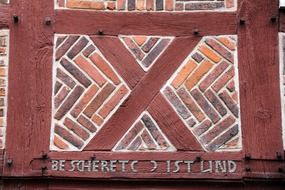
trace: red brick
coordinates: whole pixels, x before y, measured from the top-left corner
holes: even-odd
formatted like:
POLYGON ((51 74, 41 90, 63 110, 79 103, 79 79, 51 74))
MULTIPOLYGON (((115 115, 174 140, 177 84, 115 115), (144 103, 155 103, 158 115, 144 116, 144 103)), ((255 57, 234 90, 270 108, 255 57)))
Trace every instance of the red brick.
POLYGON ((211 120, 213 123, 217 123, 220 119, 220 118, 217 112, 212 108, 208 102, 204 97, 199 91, 200 90, 195 89, 191 91, 191 94, 201 108, 211 120))
POLYGON ((184 5, 185 4, 176 2, 175 5, 175 11, 183 11, 184 9, 184 5))
POLYGON ((140 136, 138 136, 130 145, 128 148, 128 150, 130 150, 134 151, 138 150, 141 144, 142 144, 142 140, 140 136))
POLYGON ((224 45, 224 46, 233 51, 236 50, 236 43, 231 40, 230 38, 226 37, 219 37, 216 39, 224 45))
POLYGON ((234 124, 236 120, 235 119, 233 116, 229 116, 214 126, 209 130, 206 133, 205 132, 201 138, 201 141, 206 144, 208 144, 210 142, 224 131, 226 130, 234 124))
POLYGON ((180 88, 177 93, 184 103, 194 116, 199 122, 203 121, 205 118, 205 117, 201 110, 192 98, 188 93, 186 89, 184 88, 180 88))
POLYGON ((168 144, 165 139, 162 135, 160 131, 157 128, 155 124, 149 116, 145 114, 146 115, 143 115, 142 119, 141 119, 145 126, 147 128, 151 135, 161 148, 165 148, 168 147, 168 144))
POLYGON ((145 67, 149 67, 165 49, 170 42, 170 39, 162 39, 151 51, 144 59, 142 62, 142 63, 145 67))
POLYGON ((183 119, 185 119, 189 118, 191 114, 189 112, 182 102, 181 101, 175 94, 173 90, 169 87, 166 87, 166 88, 163 92, 166 97, 171 103, 174 107, 175 109, 183 119))
POLYGON ((154 0, 146 0, 146 9, 149 11, 153 11, 154 9, 154 0))
POLYGON ((110 10, 115 10, 116 8, 116 2, 114 2, 108 1, 107 4, 107 9, 110 10))
POLYGON ((147 38, 147 36, 134 36, 133 39, 136 43, 137 45, 141 46, 146 42, 147 38))
POLYGON ((225 90, 220 94, 219 95, 219 96, 223 101, 229 109, 235 116, 236 117, 238 118, 239 116, 239 110, 237 105, 234 101, 230 96, 226 90, 225 90))
POLYGON ((54 145, 58 148, 64 150, 64 149, 68 149, 69 147, 67 144, 56 135, 54 135, 54 145))
POLYGON ((57 48, 64 42, 67 37, 68 36, 58 36, 56 42, 56 48, 57 48))
POLYGON ((215 40, 211 38, 208 38, 205 42, 213 49, 223 57, 232 63, 234 63, 234 57, 232 53, 232 52, 229 51, 221 45, 215 40))
POLYGON ((142 50, 146 53, 147 53, 152 49, 159 39, 160 38, 155 37, 151 37, 151 38, 147 40, 147 41, 142 48, 142 50))
POLYGON ((54 102, 55 109, 57 109, 59 106, 64 100, 67 96, 70 91, 70 89, 69 89, 65 86, 64 86, 57 95, 56 97, 55 95, 54 102))
POLYGON ((119 103, 122 99, 128 92, 128 90, 125 85, 124 85, 120 87, 111 98, 111 99, 108 100, 108 103, 107 101, 103 107, 102 107, 98 113, 98 114, 104 118, 106 118, 110 113, 119 103))
POLYGON ((169 11, 173 11, 174 7, 174 0, 165 0, 165 10, 169 11))
POLYGON ((186 122, 189 128, 190 127, 194 127, 196 125, 196 121, 192 118, 191 118, 186 121, 186 122))
POLYGON ((204 133, 212 126, 212 122, 211 121, 207 119, 207 120, 204 121, 199 125, 195 127, 194 127, 193 131, 195 135, 196 134, 198 136, 202 135, 204 133))
POLYGON ((92 133, 94 133, 98 130, 97 129, 87 118, 82 115, 76 120, 80 123, 80 124, 92 133))
POLYGON ((55 119, 60 120, 71 108, 81 95, 83 93, 84 89, 80 86, 76 86, 75 88, 65 100, 61 106, 59 108, 56 113, 54 117, 55 119))
POLYGON ((234 80, 233 80, 229 82, 227 86, 227 88, 230 92, 234 92, 235 90, 235 85, 234 80))
POLYGON ((213 71, 206 76, 204 80, 200 83, 199 88, 203 93, 219 76, 220 76, 228 66, 229 64, 227 62, 223 61, 214 68, 213 71))
POLYGON ((62 82, 72 89, 73 89, 76 84, 72 78, 68 76, 65 72, 58 68, 57 69, 56 74, 56 78, 60 79, 62 82))
POLYGON ((74 61, 77 65, 91 77, 99 86, 103 86, 106 82, 106 80, 100 73, 92 64, 93 63, 87 62, 89 61, 82 56, 80 54, 74 61))
POLYGON ((190 90, 201 80, 201 78, 206 74, 207 74, 212 67, 213 65, 212 63, 206 60, 202 62, 197 68, 194 72, 192 72, 188 79, 186 81, 185 85, 189 91, 190 90))
POLYGON ((135 56, 137 59, 141 61, 144 57, 145 55, 141 50, 135 43, 131 38, 127 37, 124 37, 122 38, 125 43, 129 49, 135 56))
POLYGON ((67 59, 63 58, 60 63, 61 63, 62 66, 79 82, 85 87, 87 88, 87 87, 91 85, 91 81, 86 77, 84 73, 83 73, 76 67, 70 62, 67 59))
POLYGON ((82 53, 85 57, 89 57, 89 55, 90 55, 97 49, 93 46, 95 45, 89 45, 82 53))
POLYGON ((205 95, 207 98, 218 112, 219 112, 221 116, 224 116, 227 112, 227 111, 221 102, 216 96, 212 90, 210 89, 206 91, 205 94, 205 95))
MULTIPOLYGON (((56 95, 62 86, 63 84, 58 81, 57 80, 54 86, 54 95, 56 95)), ((0 80, 0 85, 1 83, 0 87, 1 85, 2 86, 1 82, 1 78, 0 80)))
POLYGON ((97 110, 111 94, 114 91, 115 87, 110 83, 108 83, 99 93, 90 103, 86 108, 83 113, 90 118, 92 117, 92 116, 97 110))
POLYGON ((6 75, 6 68, 0 67, 0 77, 5 77, 6 75))
POLYGON ((226 6, 226 8, 230 8, 234 7, 234 0, 225 0, 226 6))
POLYGON ((68 51, 67 56, 71 59, 72 59, 77 56, 80 51, 81 53, 81 49, 82 51, 88 43, 88 41, 85 37, 81 37, 71 49, 71 50, 68 51))
POLYGON ((116 150, 121 150, 126 148, 132 141, 141 131, 144 127, 142 123, 141 122, 137 122, 139 123, 136 123, 134 127, 128 132, 120 142, 116 148, 116 150))
POLYGON ((91 55, 90 58, 95 65, 110 79, 117 85, 121 83, 121 82, 117 75, 104 59, 99 55, 99 54, 95 53, 91 55))
POLYGON ((6 96, 6 89, 4 88, 0 88, 0 96, 6 96))
POLYGON ((87 105, 95 95, 99 89, 96 85, 92 85, 84 95, 74 108, 71 112, 71 115, 75 118, 79 117, 78 116, 81 112, 87 105))
POLYGON ((179 72, 173 81, 171 85, 175 88, 177 89, 178 88, 181 86, 190 74, 196 67, 196 63, 195 65, 194 61, 190 60, 179 72))
POLYGON ((142 134, 141 135, 142 140, 145 142, 149 150, 154 150, 156 149, 156 145, 149 133, 148 134, 147 130, 144 130, 142 134))
POLYGON ((229 81, 233 78, 235 74, 234 69, 232 66, 228 71, 227 71, 214 83, 212 87, 215 92, 219 92, 228 82, 229 81))
POLYGON ((125 10, 126 8, 126 0, 117 0, 117 9, 120 10, 125 10))
POLYGON ((81 1, 75 0, 67 0, 67 5, 65 5, 69 8, 78 8, 87 9, 104 10, 105 8, 105 6, 103 1, 94 1, 96 2, 92 1, 80 0, 81 1))
POLYGON ((194 53, 191 57, 198 63, 201 63, 204 59, 204 57, 199 53, 198 52, 194 53))
POLYGON ((74 135, 64 128, 58 125, 56 125, 54 130, 56 134, 57 134, 64 139, 70 143, 74 146, 80 149, 84 144, 85 143, 74 135))
POLYGON ((104 121, 101 117, 96 114, 94 114, 91 119, 96 125, 97 123, 97 126, 101 126, 102 125, 104 121))
POLYGON ((56 60, 59 60, 64 54, 65 56, 65 54, 72 45, 78 40, 79 36, 69 36, 61 46, 56 50, 56 54, 55 56, 56 60))
POLYGON ((217 63, 221 61, 221 57, 215 52, 213 52, 215 51, 211 49, 205 45, 203 45, 199 47, 199 51, 215 63, 217 63))
POLYGON ((143 11, 141 10, 145 10, 145 0, 137 0, 136 3, 136 10, 143 11))
POLYGON ((219 147, 223 145, 228 141, 238 134, 239 130, 239 129, 238 125, 235 125, 220 136, 208 145, 207 144, 206 149, 210 151, 214 151, 218 149, 219 147))
POLYGON ((66 118, 64 122, 64 125, 73 132, 79 137, 84 140, 87 140, 89 137, 89 135, 84 129, 80 128, 82 127, 70 119, 68 118, 66 118))

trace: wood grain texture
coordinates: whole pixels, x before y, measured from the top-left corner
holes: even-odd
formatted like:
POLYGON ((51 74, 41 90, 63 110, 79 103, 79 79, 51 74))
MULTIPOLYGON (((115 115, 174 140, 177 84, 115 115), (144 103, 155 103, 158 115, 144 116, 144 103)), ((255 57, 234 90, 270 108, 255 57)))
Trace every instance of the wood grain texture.
MULTIPOLYGON (((35 157, 40 157, 41 153, 48 151, 51 120, 52 68, 53 32, 52 27, 44 24, 44 18, 47 16, 53 16, 53 1, 16 0, 18 1, 12 1, 13 12, 17 12, 20 18, 19 23, 10 27, 10 54, 9 73, 9 95, 8 100, 9 104, 7 125, 6 144, 6 158, 13 159, 13 167, 5 167, 4 172, 6 176, 18 176, 29 175, 30 171, 30 161, 35 157)), ((32 175, 41 175, 41 172, 37 171, 32 175)))
POLYGON ((196 138, 185 125, 178 116, 170 105, 165 99, 161 93, 159 93, 154 99, 151 103, 148 108, 148 111, 155 120, 157 121, 158 125, 163 132, 174 146, 177 150, 181 150, 188 151, 186 150, 199 151, 203 151, 203 148, 202 148, 200 143, 198 142, 196 138))
POLYGON ((252 158, 259 159, 276 159, 276 152, 283 154, 281 123, 281 109, 280 94, 278 44, 278 25, 270 21, 271 16, 278 14, 278 0, 271 1, 245 0, 242 4, 240 11, 239 18, 245 19, 245 25, 241 25, 238 30, 238 46, 239 68, 240 91, 241 113, 241 122, 243 138, 243 145, 245 152, 251 154, 252 158))
POLYGON ((186 57, 193 49, 199 41, 201 39, 198 37, 187 37, 184 38, 176 38, 164 53, 160 57, 149 71, 133 90, 128 99, 97 134, 90 142, 85 148, 84 150, 111 150, 120 139, 131 126, 139 116, 146 108, 165 83, 171 76, 179 66, 186 57), (177 53, 177 49, 182 50, 177 53))
POLYGON ((5 5, 1 4, 0 5, 0 29, 3 28, 8 28, 10 21, 10 19, 12 19, 10 16, 10 6, 5 5))
POLYGON ((175 189, 180 190, 208 190, 210 186, 212 190, 226 190, 230 189, 235 190, 284 190, 284 183, 279 181, 271 182, 264 182, 260 181, 256 182, 250 181, 246 181, 240 182, 232 180, 213 181, 197 181, 189 180, 187 181, 183 180, 173 181, 175 180, 151 181, 140 180, 132 181, 124 180, 120 181, 100 180, 72 180, 72 181, 64 179, 54 180, 49 180, 48 183, 44 180, 36 180, 38 181, 32 179, 28 180, 9 180, 5 181, 4 186, 5 190, 13 190, 17 189, 26 190, 35 190, 33 189, 42 190, 48 189, 53 190, 117 190, 134 190, 132 189, 141 190, 171 190, 175 189), (36 188, 35 184, 39 185, 36 188))
POLYGON ((93 36, 92 39, 96 45, 109 62, 110 62, 119 74, 129 86, 132 90, 142 78, 145 74, 143 70, 139 65, 136 60, 124 46, 117 37, 105 36, 93 36))
POLYGON ((121 34, 128 35, 160 35, 179 36, 192 35, 194 30, 199 30, 201 35, 209 35, 232 34, 236 33, 236 13, 211 13, 207 12, 193 13, 174 13, 176 14, 168 13, 118 13, 86 11, 82 11, 56 10, 56 19, 55 32, 60 33, 75 34, 73 33, 97 34, 100 30, 106 35, 116 35, 121 34), (205 18, 207 23, 205 25, 205 18))

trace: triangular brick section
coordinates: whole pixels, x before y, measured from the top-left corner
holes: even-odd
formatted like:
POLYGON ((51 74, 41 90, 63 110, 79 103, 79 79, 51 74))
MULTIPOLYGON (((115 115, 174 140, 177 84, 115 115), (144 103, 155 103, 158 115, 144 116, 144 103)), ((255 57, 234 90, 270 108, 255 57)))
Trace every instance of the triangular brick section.
POLYGON ((144 70, 144 71, 148 71, 154 63, 167 48, 169 46, 173 39, 173 37, 148 36, 120 36, 121 41, 122 41, 125 46, 131 53, 137 61, 139 64, 144 70))
POLYGON ((113 151, 118 151, 133 152, 142 151, 140 152, 149 151, 155 152, 159 151, 170 152, 176 151, 176 148, 174 147, 163 133, 156 122, 151 116, 148 112, 143 112, 143 113, 128 131, 114 148, 113 151))
POLYGON ((78 151, 83 149, 115 112, 127 97, 130 93, 130 89, 109 62, 105 58, 88 35, 56 35, 55 39, 54 72, 53 105, 53 117, 51 135, 51 150, 64 151, 78 151))
POLYGON ((241 150, 240 135, 241 135, 240 128, 239 103, 238 96, 239 96, 237 67, 237 43, 236 36, 209 36, 203 38, 193 51, 189 55, 163 88, 161 92, 168 101, 184 123, 197 138, 203 147, 208 151, 241 150), (234 142, 233 139, 239 139, 234 142))

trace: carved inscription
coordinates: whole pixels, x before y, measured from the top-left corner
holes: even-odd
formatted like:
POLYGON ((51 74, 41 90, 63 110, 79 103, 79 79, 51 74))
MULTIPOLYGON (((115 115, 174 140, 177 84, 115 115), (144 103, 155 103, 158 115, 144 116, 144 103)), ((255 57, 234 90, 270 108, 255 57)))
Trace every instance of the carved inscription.
POLYGON ((147 173, 173 173, 173 174, 182 172, 185 173, 218 173, 222 174, 229 173, 233 173, 237 172, 237 162, 230 160, 203 160, 199 161, 189 160, 168 160, 164 161, 152 160, 147 161, 131 160, 67 160, 51 160, 51 170, 54 171, 77 172, 82 172, 115 173, 138 173, 142 172, 147 173))

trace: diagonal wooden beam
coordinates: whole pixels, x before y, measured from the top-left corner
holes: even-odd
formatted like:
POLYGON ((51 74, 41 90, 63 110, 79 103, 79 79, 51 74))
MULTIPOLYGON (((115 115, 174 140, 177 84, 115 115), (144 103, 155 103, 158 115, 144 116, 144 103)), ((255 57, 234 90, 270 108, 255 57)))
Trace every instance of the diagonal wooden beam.
POLYGON ((152 67, 142 80, 137 85, 133 90, 131 94, 128 99, 90 142, 85 148, 84 150, 111 150, 126 132, 128 129, 145 109, 146 109, 151 102, 165 83, 177 69, 183 61, 194 48, 200 40, 200 37, 180 37, 175 39, 172 43, 161 56, 152 67))
POLYGON ((139 65, 136 60, 131 54, 124 46, 117 37, 109 36, 107 37, 97 36, 90 37, 106 58, 113 66, 120 75, 129 86, 132 90, 145 74, 143 70, 139 65))
POLYGON ((113 13, 92 11, 68 10, 56 10, 56 16, 55 31, 56 33, 71 34, 96 34, 100 31, 107 35, 114 35, 123 34, 138 35, 142 34, 147 35, 164 35, 181 36, 192 35, 194 30, 199 30, 201 35, 209 35, 232 34, 236 34, 236 12, 231 12, 215 13, 211 12, 181 13, 175 13, 171 14, 167 13, 113 13))
POLYGON ((6 5, 0 5, 0 28, 8 28, 9 24, 10 16, 10 7, 6 5))
POLYGON ((197 151, 203 151, 203 149, 199 142, 198 142, 196 138, 185 125, 181 120, 170 105, 166 100, 160 92, 151 103, 149 107, 148 106, 148 111, 151 115, 158 123, 160 128, 170 141, 176 148, 177 150, 181 150, 186 151, 186 150, 197 151))

